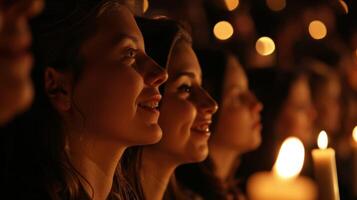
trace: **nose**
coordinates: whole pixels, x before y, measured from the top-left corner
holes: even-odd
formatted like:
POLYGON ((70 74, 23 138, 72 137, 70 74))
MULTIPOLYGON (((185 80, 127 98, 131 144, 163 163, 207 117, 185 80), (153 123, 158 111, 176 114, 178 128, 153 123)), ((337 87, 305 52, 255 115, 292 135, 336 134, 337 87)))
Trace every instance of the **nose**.
POLYGON ((200 94, 197 99, 196 105, 201 112, 205 114, 212 114, 216 113, 218 109, 218 105, 216 101, 207 93, 207 91, 202 88, 200 88, 200 94))
POLYGON ((250 92, 251 96, 251 108, 253 112, 257 112, 257 113, 261 112, 263 108, 263 104, 258 100, 254 93, 250 92))
POLYGON ((152 87, 157 87, 164 83, 168 78, 168 76, 167 71, 157 64, 151 57, 147 56, 147 63, 146 61, 147 69, 147 73, 145 73, 144 78, 144 83, 152 87))

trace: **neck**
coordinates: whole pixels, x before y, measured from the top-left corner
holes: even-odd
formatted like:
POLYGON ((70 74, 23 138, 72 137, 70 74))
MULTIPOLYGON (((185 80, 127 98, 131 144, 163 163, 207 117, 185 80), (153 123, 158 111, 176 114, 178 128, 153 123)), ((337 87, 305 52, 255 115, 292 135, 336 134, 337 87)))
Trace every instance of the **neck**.
POLYGON ((120 145, 114 140, 105 140, 97 138, 98 137, 92 138, 88 137, 80 139, 73 137, 69 139, 69 148, 68 152, 71 163, 84 179, 81 179, 81 183, 86 191, 93 200, 106 200, 112 188, 113 180, 114 175, 118 164, 121 157, 125 149, 125 145, 120 145))
POLYGON ((146 199, 155 200, 162 200, 164 196, 165 191, 169 183, 170 179, 173 174, 175 169, 179 165, 172 161, 171 162, 169 156, 151 149, 151 147, 146 147, 143 149, 142 164, 140 174, 141 183, 142 185, 144 194, 146 199))
POLYGON ((230 178, 231 175, 234 170, 238 167, 237 162, 238 156, 239 158, 241 154, 238 151, 230 149, 223 145, 212 142, 209 145, 210 151, 210 155, 212 159, 216 169, 216 176, 223 181, 225 181, 230 178))

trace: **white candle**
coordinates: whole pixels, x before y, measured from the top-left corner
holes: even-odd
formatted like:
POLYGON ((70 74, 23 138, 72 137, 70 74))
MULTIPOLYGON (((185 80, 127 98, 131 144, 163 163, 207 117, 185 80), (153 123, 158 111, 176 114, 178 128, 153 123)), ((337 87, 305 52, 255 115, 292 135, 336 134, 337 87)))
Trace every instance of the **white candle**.
POLYGON ((318 143, 319 149, 313 149, 312 154, 314 165, 314 173, 318 184, 319 192, 319 198, 323 200, 340 200, 339 193, 337 174, 335 156, 335 151, 331 148, 327 148, 328 144, 328 139, 327 135, 325 131, 321 131, 318 137, 318 143))
POLYGON ((355 126, 352 133, 353 139, 353 165, 354 169, 353 167, 354 172, 353 170, 354 176, 354 181, 353 183, 354 187, 353 192, 354 190, 354 197, 357 197, 357 126, 355 126))
POLYGON ((306 177, 298 176, 303 166, 305 150, 303 145, 300 140, 294 137, 290 137, 284 141, 273 169, 273 172, 260 172, 255 174, 248 180, 247 191, 250 200, 315 200, 317 196, 316 188, 312 180, 311 180, 306 177))

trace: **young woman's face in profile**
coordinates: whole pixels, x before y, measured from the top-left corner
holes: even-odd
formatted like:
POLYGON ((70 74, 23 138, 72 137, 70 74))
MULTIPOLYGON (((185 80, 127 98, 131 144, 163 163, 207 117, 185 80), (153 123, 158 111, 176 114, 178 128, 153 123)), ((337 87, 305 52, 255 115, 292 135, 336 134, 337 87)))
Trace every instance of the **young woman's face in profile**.
POLYGON ((30 0, 26 1, 15 0, 9 5, 4 3, 6 2, 0 1, 0 125, 4 124, 12 118, 16 114, 26 109, 31 103, 33 96, 33 90, 30 75, 32 63, 32 57, 29 51, 31 43, 31 36, 28 24, 29 18, 37 14, 42 10, 43 4, 43 0, 30 0))
POLYGON ((220 106, 220 110, 218 116, 218 123, 217 121, 215 132, 212 139, 217 144, 223 145, 236 151, 243 153, 257 148, 261 142, 261 133, 260 112, 262 109, 262 105, 251 92, 249 89, 246 75, 239 63, 234 57, 229 57, 224 80, 222 96, 222 102, 220 106))
POLYGON ((78 82, 74 84, 72 109, 74 114, 70 123, 75 123, 75 127, 80 129, 85 134, 95 134, 95 138, 117 142, 127 145, 151 144, 159 141, 162 135, 162 132, 158 124, 159 112, 157 108, 161 97, 157 87, 167 80, 167 73, 150 58, 145 54, 143 37, 137 26, 133 16, 129 10, 124 6, 109 8, 98 20, 96 34, 82 45, 81 53, 85 62, 82 73, 78 82))
POLYGON ((165 86, 165 90, 162 103, 160 107, 161 114, 159 119, 159 123, 164 133, 162 140, 154 147, 167 154, 171 157, 176 159, 180 162, 184 163, 201 161, 206 158, 208 151, 207 141, 210 135, 209 127, 211 123, 212 114, 217 111, 217 106, 215 102, 201 87, 201 72, 199 64, 195 54, 190 44, 186 41, 180 40, 175 45, 169 60, 168 69, 169 78, 165 86))
POLYGON ((316 108, 318 116, 317 120, 320 127, 319 128, 326 130, 330 134, 337 134, 340 127, 340 123, 341 107, 340 103, 341 93, 341 86, 339 80, 336 78, 331 78, 326 84, 320 87, 315 98, 314 104, 316 108))
POLYGON ((302 140, 304 144, 310 144, 313 140, 313 124, 316 117, 316 112, 312 104, 308 82, 306 77, 301 77, 294 82, 290 90, 289 95, 285 102, 283 106, 280 114, 277 121, 277 133, 281 136, 286 136, 291 135, 296 136, 302 140))

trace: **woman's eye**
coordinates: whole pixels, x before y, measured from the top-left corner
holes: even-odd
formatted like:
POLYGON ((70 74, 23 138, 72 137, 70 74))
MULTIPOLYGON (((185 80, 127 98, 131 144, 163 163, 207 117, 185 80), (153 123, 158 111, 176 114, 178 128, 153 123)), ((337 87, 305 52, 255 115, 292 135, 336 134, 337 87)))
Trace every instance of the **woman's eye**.
POLYGON ((192 91, 192 87, 188 85, 185 84, 185 85, 180 86, 179 89, 180 92, 191 93, 192 91))
POLYGON ((131 48, 126 49, 124 52, 123 52, 121 61, 126 65, 130 65, 130 66, 134 64, 136 62, 136 58, 138 50, 131 48))
POLYGON ((125 53, 125 57, 128 58, 135 58, 137 53, 137 50, 132 48, 128 48, 125 53))
POLYGON ((251 95, 252 97, 251 93, 247 92, 243 92, 237 95, 237 101, 242 104, 249 104, 251 100, 251 95))

